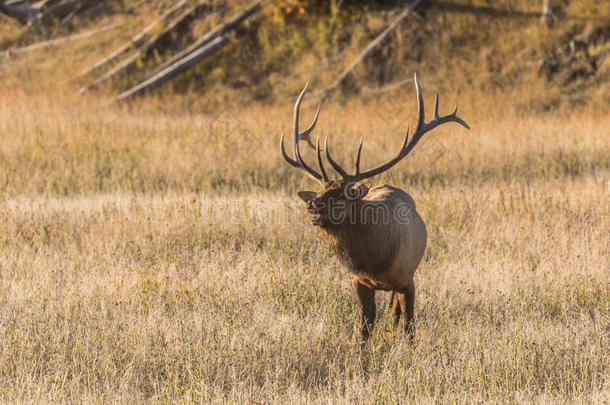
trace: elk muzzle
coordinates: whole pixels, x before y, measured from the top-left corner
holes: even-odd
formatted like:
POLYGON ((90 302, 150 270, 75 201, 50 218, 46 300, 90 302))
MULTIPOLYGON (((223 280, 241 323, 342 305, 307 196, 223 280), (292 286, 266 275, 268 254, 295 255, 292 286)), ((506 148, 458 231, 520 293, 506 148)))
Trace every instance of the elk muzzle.
POLYGON ((317 226, 322 226, 327 222, 328 216, 325 211, 325 206, 326 204, 318 199, 315 199, 308 202, 308 211, 311 216, 310 220, 312 225, 317 226))

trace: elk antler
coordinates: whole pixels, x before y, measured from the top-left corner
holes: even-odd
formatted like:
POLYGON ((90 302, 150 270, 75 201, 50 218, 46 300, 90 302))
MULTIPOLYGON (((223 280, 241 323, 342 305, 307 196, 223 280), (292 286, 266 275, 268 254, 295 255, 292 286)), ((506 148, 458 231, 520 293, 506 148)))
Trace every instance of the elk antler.
POLYGON ((331 156, 328 145, 328 136, 325 140, 325 149, 327 159, 336 171, 341 175, 344 180, 354 182, 375 176, 391 168, 409 154, 425 133, 429 132, 438 126, 450 122, 456 122, 468 129, 471 129, 464 120, 457 116, 457 105, 451 114, 444 116, 438 116, 438 93, 435 98, 434 115, 432 120, 426 123, 424 113, 424 102, 420 86, 418 80, 417 73, 415 73, 414 80, 417 93, 418 109, 418 116, 416 128, 412 138, 409 142, 409 128, 407 127, 405 138, 401 147, 394 157, 387 162, 365 172, 360 172, 360 161, 362 146, 362 139, 357 152, 355 167, 355 175, 349 175, 331 156))
POLYGON ((316 149, 318 157, 318 161, 322 175, 305 163, 300 154, 300 141, 306 140, 311 147, 314 148, 310 135, 316 125, 320 111, 320 103, 318 106, 316 114, 312 123, 309 128, 302 132, 299 132, 299 116, 300 106, 308 87, 309 83, 308 81, 297 99, 294 110, 294 148, 293 150, 295 158, 293 159, 289 157, 286 153, 284 145, 284 132, 282 133, 281 142, 281 151, 284 158, 291 166, 305 170, 306 172, 317 180, 323 182, 328 182, 329 179, 325 170, 322 164, 319 145, 319 140, 317 143, 316 149))

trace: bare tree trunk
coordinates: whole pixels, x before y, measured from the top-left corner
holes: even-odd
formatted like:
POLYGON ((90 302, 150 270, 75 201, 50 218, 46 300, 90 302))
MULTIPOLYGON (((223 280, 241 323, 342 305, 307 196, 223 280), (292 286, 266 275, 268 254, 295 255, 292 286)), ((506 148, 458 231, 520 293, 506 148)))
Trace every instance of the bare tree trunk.
POLYGON ((125 100, 164 83, 195 65, 201 61, 214 53, 228 43, 229 39, 229 33, 237 28, 239 24, 246 20, 260 9, 264 0, 257 0, 249 6, 223 24, 219 27, 205 34, 185 50, 166 62, 151 76, 134 87, 123 92, 117 97, 117 101, 125 100), (194 49, 187 53, 186 51, 194 49))
POLYGON ((38 3, 39 7, 39 8, 44 9, 55 5, 64 0, 43 0, 38 3))
POLYGON ((8 16, 17 19, 22 25, 33 24, 40 24, 44 26, 51 24, 54 20, 61 19, 67 16, 77 8, 88 7, 93 5, 101 0, 65 0, 58 2, 44 2, 35 7, 29 7, 25 5, 8 5, 0 1, 0 11, 8 16))
POLYGON ((130 89, 123 92, 117 97, 117 101, 122 101, 142 93, 147 90, 158 86, 164 83, 198 63, 218 50, 228 42, 228 36, 223 34, 184 58, 155 75, 149 78, 130 89))
POLYGON ((150 24, 124 44, 108 55, 71 78, 70 81, 73 81, 90 73, 109 63, 125 52, 133 46, 140 46, 146 40, 147 36, 156 26, 170 18, 174 13, 188 4, 188 0, 180 0, 173 6, 167 10, 156 20, 150 24))
POLYGON ((339 76, 336 80, 322 91, 322 98, 325 98, 328 93, 339 86, 351 73, 354 68, 363 60, 398 27, 399 24, 410 15, 413 10, 423 1, 421 0, 414 0, 393 22, 372 41, 368 44, 360 54, 339 76))
POLYGON ((61 20, 79 8, 94 6, 100 0, 65 0, 48 7, 37 14, 31 20, 31 24, 40 24, 44 26, 48 26, 55 20, 61 20))
POLYGON ((102 0, 92 3, 84 3, 79 5, 70 13, 61 19, 60 24, 63 25, 69 24, 76 16, 81 16, 81 17, 85 16, 85 12, 87 12, 87 15, 93 15, 95 14, 105 7, 108 0, 102 0))
POLYGON ((105 9, 112 0, 102 0, 99 4, 93 5, 89 7, 84 7, 75 12, 61 20, 61 24, 64 25, 69 23, 76 17, 83 18, 87 18, 97 14, 101 11, 105 9))
POLYGON ((3 3, 5 2, 0 2, 0 12, 10 17, 15 19, 22 24, 25 25, 30 22, 30 20, 41 10, 31 8, 23 5, 7 5, 3 3))
POLYGON ((186 23, 188 19, 200 12, 205 7, 209 5, 207 0, 201 0, 198 4, 186 10, 170 23, 157 35, 147 41, 135 52, 118 65, 105 74, 86 86, 82 87, 79 92, 82 93, 94 88, 107 81, 119 74, 127 70, 137 62, 139 58, 147 56, 159 43, 164 37, 178 29, 186 23))
POLYGON ((113 24, 108 24, 96 29, 89 31, 68 36, 47 41, 39 42, 32 45, 27 46, 6 51, 6 54, 9 56, 13 54, 20 54, 25 53, 52 46, 56 46, 68 42, 75 41, 81 39, 90 37, 96 35, 101 32, 109 30, 113 28, 113 24))
POLYGON ((213 30, 206 33, 185 49, 161 64, 154 72, 157 73, 172 65, 190 54, 220 35, 232 30, 245 20, 255 13, 260 10, 263 0, 257 0, 241 12, 234 16, 230 20, 213 30))

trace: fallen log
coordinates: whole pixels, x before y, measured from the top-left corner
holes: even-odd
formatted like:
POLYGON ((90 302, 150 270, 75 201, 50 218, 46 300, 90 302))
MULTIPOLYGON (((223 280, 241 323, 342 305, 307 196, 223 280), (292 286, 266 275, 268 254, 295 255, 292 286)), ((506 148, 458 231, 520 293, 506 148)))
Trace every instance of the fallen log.
POLYGON ((62 1, 63 0, 43 0, 36 3, 35 3, 38 8, 47 8, 52 6, 62 1))
POLYGON ((218 50, 228 42, 228 33, 238 27, 240 23, 246 20, 259 10, 264 0, 258 0, 217 28, 203 35, 191 45, 181 52, 162 64, 151 76, 133 87, 123 92, 117 97, 117 101, 122 101, 140 94, 147 90, 158 86, 164 83, 198 63, 218 50))
POLYGON ((507 74, 510 69, 516 64, 524 58, 528 56, 534 52, 534 50, 532 46, 528 46, 522 50, 518 53, 505 64, 500 72, 501 76, 507 74))
POLYGON ((75 34, 51 40, 40 42, 27 46, 19 48, 11 49, 5 51, 5 56, 9 56, 15 54, 21 54, 52 46, 54 46, 73 41, 90 37, 102 32, 109 30, 113 28, 113 24, 108 24, 99 28, 82 33, 75 34))
POLYGON ((147 38, 149 33, 160 24, 164 22, 172 16, 176 12, 188 4, 188 0, 181 0, 164 12, 158 19, 154 21, 133 37, 118 48, 106 56, 87 68, 72 77, 69 81, 73 81, 82 77, 94 71, 111 62, 119 56, 134 46, 139 47, 147 38))
POLYGON ((363 60, 398 27, 399 24, 408 17, 411 13, 423 0, 414 0, 404 11, 400 13, 398 17, 389 25, 372 41, 368 44, 360 54, 339 76, 334 82, 322 90, 322 99, 326 97, 328 93, 338 87, 351 73, 354 68, 363 60))
POLYGON ((117 101, 122 101, 140 94, 149 89, 155 88, 164 83, 198 63, 218 50, 228 42, 228 38, 227 34, 222 34, 194 52, 160 72, 135 86, 123 92, 117 97, 117 101))
POLYGON ((40 10, 23 5, 19 4, 5 4, 4 2, 0 2, 0 12, 4 14, 9 17, 16 19, 20 23, 24 25, 28 24, 32 17, 37 14, 40 10))
POLYGON ((102 0, 98 3, 78 8, 71 13, 60 21, 60 25, 68 25, 77 17, 81 19, 85 19, 94 16, 99 15, 99 13, 108 9, 110 4, 113 0, 102 0))
POLYGON ((390 92, 396 90, 405 85, 409 83, 413 82, 413 78, 409 78, 385 85, 379 88, 373 88, 364 86, 360 87, 363 94, 380 94, 390 92))
POLYGON ((218 27, 204 34, 189 46, 157 67, 153 73, 153 75, 158 73, 164 70, 170 66, 181 60, 193 52, 210 42, 217 37, 234 29, 245 20, 260 10, 263 0, 258 0, 231 18, 226 22, 218 27))
POLYGON ((100 0, 65 0, 55 4, 43 6, 43 9, 31 19, 30 24, 40 24, 43 26, 48 26, 56 20, 61 20, 79 8, 94 6, 100 0))
POLYGON ((99 4, 91 6, 92 7, 83 8, 72 15, 68 16, 61 21, 62 26, 71 22, 73 18, 77 17, 82 19, 90 17, 96 15, 107 7, 112 0, 103 0, 99 4))
POLYGON ((22 4, 13 4, 9 5, 4 2, 0 2, 0 12, 15 19, 24 25, 29 25, 38 24, 44 26, 48 26, 56 20, 60 20, 64 18, 74 11, 77 7, 88 7, 95 4, 100 0, 64 0, 57 2, 53 0, 39 3, 32 7, 22 4))
POLYGON ((73 21, 76 16, 84 17, 86 11, 88 15, 93 15, 100 11, 101 9, 105 7, 108 0, 102 0, 96 3, 81 4, 76 7, 73 11, 64 17, 60 21, 60 25, 66 25, 73 21))
POLYGON ((148 56, 152 50, 156 48, 159 43, 170 34, 185 25, 192 17, 196 15, 205 8, 209 6, 208 0, 200 0, 198 4, 186 10, 172 21, 158 34, 147 41, 138 49, 132 54, 108 72, 79 90, 80 94, 97 87, 107 81, 119 74, 127 70, 137 62, 141 58, 148 56))

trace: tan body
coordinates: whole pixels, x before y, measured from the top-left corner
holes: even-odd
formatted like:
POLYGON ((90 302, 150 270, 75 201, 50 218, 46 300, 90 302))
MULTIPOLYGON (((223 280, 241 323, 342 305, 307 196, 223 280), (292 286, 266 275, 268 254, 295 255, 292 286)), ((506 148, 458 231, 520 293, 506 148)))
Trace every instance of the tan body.
POLYGON ((387 185, 372 188, 364 198, 352 202, 350 207, 346 208, 352 216, 343 223, 326 225, 321 227, 323 237, 353 275, 353 285, 362 310, 363 320, 363 337, 367 337, 372 329, 376 315, 375 290, 393 291, 392 308, 395 327, 399 322, 401 313, 405 313, 407 331, 411 332, 413 327, 413 312, 415 287, 413 277, 425 251, 427 237, 425 225, 418 213, 413 199, 405 191, 387 185))
POLYGON ((349 270, 364 284, 377 290, 389 290, 398 291, 407 287, 413 283, 413 276, 423 256, 427 239, 425 224, 417 212, 414 200, 404 191, 388 185, 373 187, 365 197, 354 202, 360 217, 348 225, 340 224, 322 227, 322 235, 349 270))
POLYGON ((387 162, 366 171, 360 171, 360 161, 363 143, 361 139, 355 159, 354 174, 350 174, 331 156, 327 137, 324 144, 326 159, 337 173, 341 176, 341 180, 332 180, 324 167, 319 140, 315 146, 319 172, 304 161, 300 151, 300 141, 306 141, 313 148, 310 135, 317 122, 320 110, 319 106, 312 124, 304 131, 299 131, 299 110, 307 85, 297 99, 294 111, 294 158, 289 157, 285 150, 283 133, 280 146, 282 154, 287 163, 306 172, 320 183, 321 191, 298 191, 298 195, 307 205, 312 224, 320 227, 324 238, 353 275, 353 286, 362 310, 362 336, 365 340, 370 336, 376 315, 375 290, 393 291, 391 303, 395 327, 404 312, 406 319, 406 329, 412 339, 415 289, 413 277, 425 251, 427 236, 425 225, 417 212, 413 199, 401 189, 386 185, 369 189, 368 184, 362 181, 385 172, 409 154, 424 134, 445 123, 454 122, 468 128, 467 124, 457 115, 457 106, 451 114, 444 116, 438 115, 438 95, 435 100, 433 120, 425 122, 423 97, 416 74, 414 80, 417 92, 418 108, 417 126, 410 140, 408 127, 402 146, 396 155, 387 162))

